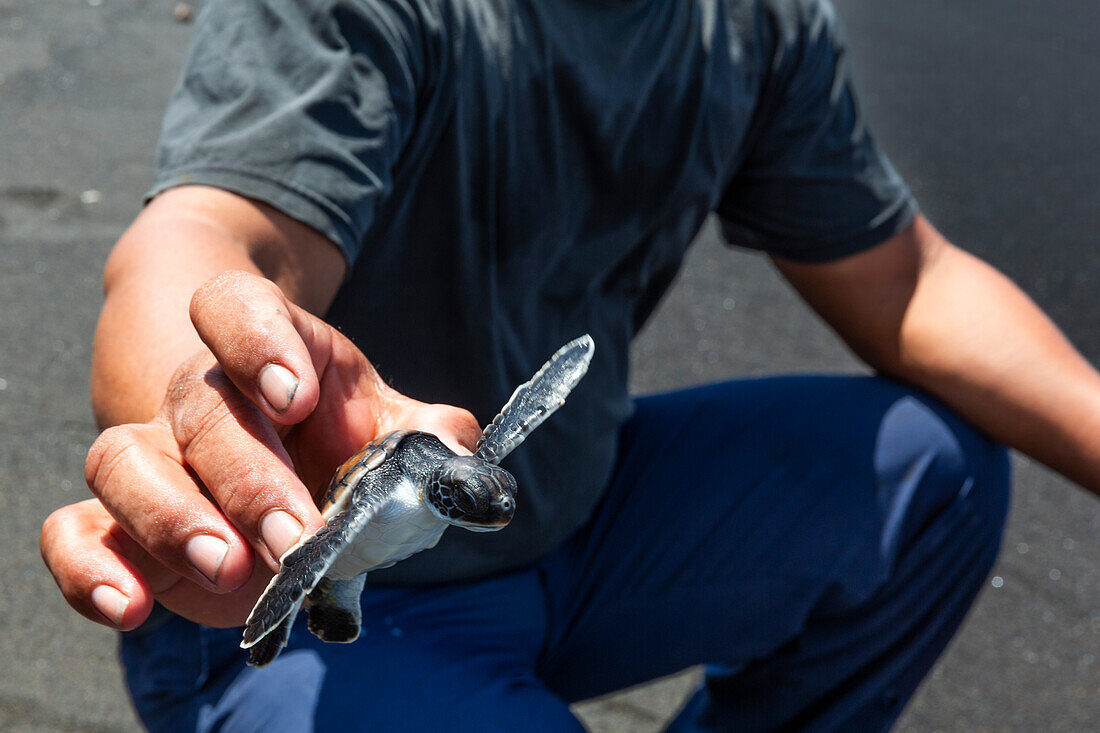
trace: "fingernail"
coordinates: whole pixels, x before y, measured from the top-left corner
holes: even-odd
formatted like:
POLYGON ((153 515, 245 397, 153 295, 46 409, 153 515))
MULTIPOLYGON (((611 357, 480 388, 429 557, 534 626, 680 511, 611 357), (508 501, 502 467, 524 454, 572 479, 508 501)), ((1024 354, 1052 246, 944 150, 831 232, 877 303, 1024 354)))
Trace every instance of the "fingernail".
POLYGON ((274 557, 280 559, 293 545, 297 543, 303 531, 303 525, 286 511, 276 510, 267 514, 261 522, 260 531, 265 544, 274 557))
POLYGON ((268 364, 261 371, 259 377, 260 390, 264 397, 276 411, 282 413, 288 409, 295 394, 299 382, 296 376, 283 366, 276 364, 268 364))
POLYGON ((215 536, 202 534, 193 536, 185 545, 185 553, 189 563, 194 567, 212 583, 216 584, 219 571, 228 551, 229 547, 225 541, 215 536))
POLYGON ((130 600, 127 596, 112 586, 100 585, 92 589, 91 600, 96 609, 113 625, 120 626, 130 600))

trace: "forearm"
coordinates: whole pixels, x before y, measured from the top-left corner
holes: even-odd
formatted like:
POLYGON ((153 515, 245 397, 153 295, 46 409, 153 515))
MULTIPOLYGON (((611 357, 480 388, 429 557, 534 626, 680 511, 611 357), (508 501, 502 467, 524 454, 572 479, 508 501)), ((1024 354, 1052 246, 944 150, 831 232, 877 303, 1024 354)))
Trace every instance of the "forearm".
POLYGON ((949 244, 925 219, 918 217, 911 227, 873 249, 836 262, 812 265, 776 259, 779 269, 861 358, 879 371, 915 385, 939 397, 996 440, 1032 456, 1093 491, 1100 494, 1100 377, 1029 298, 995 269, 949 244))
POLYGON ((255 272, 257 267, 238 245, 185 214, 168 213, 139 219, 120 240, 108 262, 104 277, 105 299, 96 330, 91 375, 91 390, 94 413, 100 426, 148 421, 160 406, 171 376, 181 363, 203 347, 188 317, 188 305, 193 292, 204 282, 225 269, 245 269, 255 272))
POLYGON ((877 366, 940 397, 996 440, 1021 450, 1093 491, 1100 494, 1100 377, 1046 316, 1012 282, 985 263, 948 244, 927 264, 902 318, 897 351, 889 358, 879 358, 877 366))
POLYGON ((336 248, 313 231, 269 209, 224 192, 198 188, 180 188, 161 194, 138 218, 118 242, 107 263, 104 276, 105 300, 96 331, 91 380, 93 409, 100 427, 148 420, 159 408, 169 381, 180 364, 204 347, 189 319, 188 308, 193 292, 201 285, 225 270, 245 270, 274 280, 287 296, 315 314, 327 308, 343 275, 343 261, 336 248))

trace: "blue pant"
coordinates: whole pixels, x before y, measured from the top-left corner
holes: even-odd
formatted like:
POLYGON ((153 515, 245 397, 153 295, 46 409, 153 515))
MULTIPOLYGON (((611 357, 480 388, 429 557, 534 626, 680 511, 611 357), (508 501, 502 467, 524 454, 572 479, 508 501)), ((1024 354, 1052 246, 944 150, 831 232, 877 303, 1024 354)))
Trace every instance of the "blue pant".
POLYGON ((994 561, 1007 509, 1009 469, 1006 454, 931 399, 884 380, 861 377, 792 377, 731 382, 641 399, 622 433, 617 467, 605 498, 588 525, 537 565, 479 582, 423 588, 368 588, 363 597, 364 632, 354 645, 325 645, 311 635, 300 618, 287 649, 268 669, 246 668, 238 629, 213 630, 176 618, 157 629, 125 635, 120 649, 134 703, 152 730, 581 731, 566 705, 702 663, 709 664, 705 683, 672 724, 672 731, 881 730, 888 728, 959 624, 994 561))

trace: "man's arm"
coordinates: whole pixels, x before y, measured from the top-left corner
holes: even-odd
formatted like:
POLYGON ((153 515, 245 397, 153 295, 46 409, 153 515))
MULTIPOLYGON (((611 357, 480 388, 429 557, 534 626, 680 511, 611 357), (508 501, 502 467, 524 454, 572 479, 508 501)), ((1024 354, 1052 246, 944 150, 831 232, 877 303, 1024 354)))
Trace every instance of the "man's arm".
POLYGON ((863 360, 881 372, 917 386, 942 399, 994 439, 1030 455, 1091 490, 1100 494, 1100 376, 1026 295, 991 266, 951 245, 920 215, 908 228, 873 249, 826 264, 809 264, 773 258, 782 274, 863 360))
POLYGON ((204 347, 189 318, 189 305, 195 291, 220 273, 231 270, 247 272, 272 280, 288 299, 319 316, 331 302, 345 274, 347 265, 336 246, 321 234, 270 207, 218 189, 191 185, 166 191, 151 202, 120 239, 107 261, 104 274, 105 301, 97 327, 92 368, 92 403, 100 427, 147 421, 158 411, 171 377, 181 363, 204 347))
POLYGON ((128 230, 111 255, 105 272, 106 300, 97 331, 93 370, 93 403, 104 431, 89 451, 85 474, 95 499, 61 508, 43 523, 42 554, 70 605, 89 618, 119 628, 132 628, 148 617, 154 599, 187 618, 209 625, 240 625, 283 554, 305 532, 323 524, 312 496, 339 463, 380 432, 399 427, 429 430, 456 449, 474 444, 481 431, 470 412, 453 407, 418 403, 390 389, 350 341, 312 314, 328 307, 345 272, 342 256, 324 236, 263 205, 216 189, 193 187, 170 190, 157 198, 128 230))

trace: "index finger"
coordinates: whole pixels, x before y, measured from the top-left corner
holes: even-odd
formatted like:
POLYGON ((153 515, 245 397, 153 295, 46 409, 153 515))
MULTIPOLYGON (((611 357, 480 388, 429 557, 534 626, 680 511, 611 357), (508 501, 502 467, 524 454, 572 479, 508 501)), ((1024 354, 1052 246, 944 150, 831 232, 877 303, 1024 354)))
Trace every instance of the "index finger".
POLYGON ((329 331, 319 320, 310 316, 287 298, 272 281, 245 272, 227 270, 195 290, 189 309, 190 317, 199 336, 210 349, 232 382, 273 421, 285 425, 296 424, 309 415, 317 403, 319 388, 318 371, 322 370, 331 348, 329 331))

